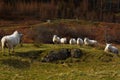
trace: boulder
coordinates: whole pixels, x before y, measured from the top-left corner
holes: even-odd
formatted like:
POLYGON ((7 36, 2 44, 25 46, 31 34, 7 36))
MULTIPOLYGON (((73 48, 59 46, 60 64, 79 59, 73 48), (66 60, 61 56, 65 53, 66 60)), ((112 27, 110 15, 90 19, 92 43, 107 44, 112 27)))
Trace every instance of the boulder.
POLYGON ((48 53, 43 59, 42 61, 45 62, 50 62, 58 60, 64 60, 69 57, 70 57, 70 50, 68 49, 60 49, 58 50, 53 50, 48 53))
POLYGON ((79 49, 72 49, 71 52, 71 57, 76 58, 80 58, 83 54, 81 50, 79 49))

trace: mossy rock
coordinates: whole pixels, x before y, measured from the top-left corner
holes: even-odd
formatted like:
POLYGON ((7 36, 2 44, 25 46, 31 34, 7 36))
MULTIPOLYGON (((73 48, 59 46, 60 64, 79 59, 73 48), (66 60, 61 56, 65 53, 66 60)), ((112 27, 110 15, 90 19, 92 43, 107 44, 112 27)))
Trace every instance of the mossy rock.
POLYGON ((53 50, 49 51, 47 55, 43 57, 42 62, 50 62, 60 60, 64 60, 69 57, 70 57, 70 50, 68 49, 66 49, 62 48, 64 49, 53 50))
POLYGON ((59 60, 65 60, 70 57, 75 58, 80 58, 83 54, 81 50, 79 49, 73 49, 61 48, 63 49, 59 49, 51 50, 46 53, 45 54, 42 59, 42 62, 51 62, 59 60))
POLYGON ((78 49, 71 49, 71 57, 75 58, 79 58, 83 55, 82 50, 78 49))

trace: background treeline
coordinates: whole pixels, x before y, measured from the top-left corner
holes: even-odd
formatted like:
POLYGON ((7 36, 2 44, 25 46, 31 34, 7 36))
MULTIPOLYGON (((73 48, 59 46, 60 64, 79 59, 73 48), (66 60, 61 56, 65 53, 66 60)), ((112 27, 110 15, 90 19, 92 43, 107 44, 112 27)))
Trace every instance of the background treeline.
POLYGON ((65 18, 78 19, 93 20, 98 21, 115 22, 120 22, 120 0, 0 0, 0 18, 3 19, 15 20, 32 19, 38 19, 42 20, 51 19, 58 19, 65 18))

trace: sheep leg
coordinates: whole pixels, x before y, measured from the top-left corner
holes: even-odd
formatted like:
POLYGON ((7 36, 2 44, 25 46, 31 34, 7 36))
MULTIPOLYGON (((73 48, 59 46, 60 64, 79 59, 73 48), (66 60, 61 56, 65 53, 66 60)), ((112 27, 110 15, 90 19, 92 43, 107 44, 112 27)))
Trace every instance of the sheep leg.
POLYGON ((14 53, 14 48, 12 48, 12 53, 14 53))
POLYGON ((12 55, 14 52, 14 48, 15 47, 11 46, 12 52, 10 55, 12 55))
POLYGON ((10 50, 12 47, 12 45, 8 44, 8 52, 10 56, 10 50))
POLYGON ((23 47, 23 45, 24 44, 20 43, 20 47, 23 47))
POLYGON ((5 50, 3 46, 2 48, 2 55, 6 54, 5 53, 5 50))
POLYGON ((2 44, 2 55, 5 55, 5 44, 2 44))
POLYGON ((10 48, 8 48, 8 52, 10 55, 10 48))
POLYGON ((4 43, 2 41, 2 47, 1 45, 2 53, 3 55, 4 53, 4 43))

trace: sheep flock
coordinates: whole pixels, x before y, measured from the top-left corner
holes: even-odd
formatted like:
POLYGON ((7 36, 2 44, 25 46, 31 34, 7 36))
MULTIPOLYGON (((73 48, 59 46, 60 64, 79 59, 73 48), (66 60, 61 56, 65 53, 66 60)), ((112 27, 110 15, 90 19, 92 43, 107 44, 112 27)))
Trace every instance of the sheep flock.
MULTIPOLYGON (((58 37, 60 36, 54 35, 53 38, 53 43, 56 44, 67 44, 67 42, 71 45, 75 45, 76 44, 82 46, 82 45, 91 46, 99 46, 99 44, 97 40, 92 40, 86 37, 85 37, 83 41, 83 39, 78 37, 77 39, 73 38, 70 38, 68 42, 66 37, 62 38, 58 37)), ((118 48, 109 43, 109 45, 107 42, 104 50, 104 52, 109 52, 113 53, 118 54, 119 52, 118 48)))
MULTIPOLYGON (((67 44, 67 43, 71 45, 75 45, 76 44, 80 46, 84 45, 87 46, 95 46, 93 47, 99 46, 98 41, 96 40, 92 40, 86 37, 85 36, 84 41, 82 38, 78 37, 77 39, 75 38, 70 38, 68 41, 67 37, 64 37, 60 38, 59 36, 55 35, 53 35, 52 42, 55 44, 67 44)), ((1 46, 3 53, 5 53, 5 49, 4 51, 5 47, 8 48, 9 54, 10 52, 10 50, 11 48, 14 53, 14 47, 19 44, 21 43, 23 34, 19 33, 18 31, 14 31, 13 34, 9 35, 3 36, 1 40, 1 46)), ((118 54, 119 52, 118 48, 114 46, 111 44, 106 43, 106 47, 104 48, 104 52, 109 52, 113 53, 118 54)))

